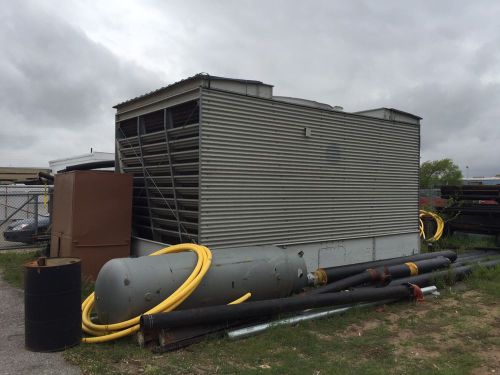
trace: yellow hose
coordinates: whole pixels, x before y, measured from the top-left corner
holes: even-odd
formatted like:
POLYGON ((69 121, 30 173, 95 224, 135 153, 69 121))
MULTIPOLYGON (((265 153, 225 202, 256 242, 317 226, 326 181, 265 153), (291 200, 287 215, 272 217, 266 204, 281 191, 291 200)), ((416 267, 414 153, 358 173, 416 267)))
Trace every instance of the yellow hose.
POLYGON ((424 210, 419 210, 419 226, 420 236, 425 240, 432 242, 438 241, 441 237, 443 233, 444 229, 444 220, 438 215, 432 212, 424 210), (422 217, 432 217, 436 222, 437 226, 436 231, 432 237, 427 238, 424 228, 422 217))
MULTIPOLYGON (((172 311, 191 295, 200 283, 211 265, 212 257, 212 253, 207 247, 195 244, 186 243, 167 247, 150 254, 152 256, 190 251, 197 253, 197 262, 195 267, 191 274, 177 290, 159 304, 143 314, 152 314, 172 311)), ((124 337, 138 331, 140 327, 140 315, 122 322, 106 325, 96 324, 91 321, 90 316, 93 307, 95 303, 95 293, 91 293, 82 304, 82 330, 87 334, 93 337, 83 337, 82 342, 87 343, 97 343, 109 341, 124 337)), ((251 297, 251 293, 247 293, 229 304, 237 304, 243 302, 251 297)))

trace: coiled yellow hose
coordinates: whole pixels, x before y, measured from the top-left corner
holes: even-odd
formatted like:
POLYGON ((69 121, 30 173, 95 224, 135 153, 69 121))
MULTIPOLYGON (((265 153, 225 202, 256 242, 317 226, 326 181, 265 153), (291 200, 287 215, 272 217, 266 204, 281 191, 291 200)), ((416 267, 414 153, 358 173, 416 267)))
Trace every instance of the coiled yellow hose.
POLYGON ((438 215, 432 212, 424 210, 419 210, 419 224, 420 236, 425 240, 432 242, 438 241, 441 237, 443 233, 444 229, 444 220, 438 215), (436 222, 437 226, 436 231, 432 237, 426 238, 422 217, 432 217, 436 222))
MULTIPOLYGON (((211 265, 212 257, 211 251, 207 247, 200 245, 188 243, 171 246, 154 252, 149 256, 155 256, 190 251, 197 253, 197 262, 195 267, 191 274, 177 290, 159 304, 143 314, 152 314, 171 311, 176 308, 191 295, 200 283, 211 265)), ((140 315, 125 321, 107 325, 96 324, 91 321, 90 316, 93 307, 95 303, 95 293, 93 292, 86 298, 82 304, 82 330, 87 334, 93 337, 83 337, 82 342, 87 343, 99 343, 113 340, 127 336, 139 330, 140 315)), ((243 302, 251 297, 251 293, 248 293, 229 304, 235 304, 243 302)))

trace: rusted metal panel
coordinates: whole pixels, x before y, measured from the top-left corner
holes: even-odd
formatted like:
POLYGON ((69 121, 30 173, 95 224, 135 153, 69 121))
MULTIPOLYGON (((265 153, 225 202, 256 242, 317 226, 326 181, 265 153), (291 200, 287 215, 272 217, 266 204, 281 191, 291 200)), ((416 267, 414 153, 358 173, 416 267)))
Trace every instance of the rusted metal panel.
POLYGON ((53 218, 50 253, 52 257, 77 257, 82 259, 82 273, 95 280, 100 269, 105 262, 113 258, 130 256, 130 248, 132 201, 132 175, 100 171, 74 171, 55 175, 54 187, 53 218))

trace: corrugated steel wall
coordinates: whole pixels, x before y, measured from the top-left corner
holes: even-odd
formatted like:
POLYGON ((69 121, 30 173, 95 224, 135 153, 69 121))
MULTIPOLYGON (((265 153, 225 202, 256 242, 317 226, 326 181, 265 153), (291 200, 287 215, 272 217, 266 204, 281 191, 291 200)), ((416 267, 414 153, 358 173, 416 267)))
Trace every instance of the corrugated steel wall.
POLYGON ((418 232, 419 126, 339 112, 320 110, 203 88, 201 102, 200 217, 199 239, 204 245, 222 247, 240 245, 297 243, 418 232), (305 127, 312 132, 307 138, 305 127))

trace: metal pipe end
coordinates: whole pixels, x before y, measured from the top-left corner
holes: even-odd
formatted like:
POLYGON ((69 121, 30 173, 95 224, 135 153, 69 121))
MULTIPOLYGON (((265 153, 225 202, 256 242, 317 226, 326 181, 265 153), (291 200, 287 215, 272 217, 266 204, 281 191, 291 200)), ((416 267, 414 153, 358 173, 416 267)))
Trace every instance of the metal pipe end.
POLYGON ((140 320, 140 325, 141 329, 146 329, 146 330, 154 328, 153 327, 153 316, 151 315, 141 315, 140 320))
POLYGON ((315 286, 321 286, 327 284, 328 280, 328 278, 327 274, 324 269, 320 268, 307 276, 311 275, 312 282, 311 284, 315 286))

